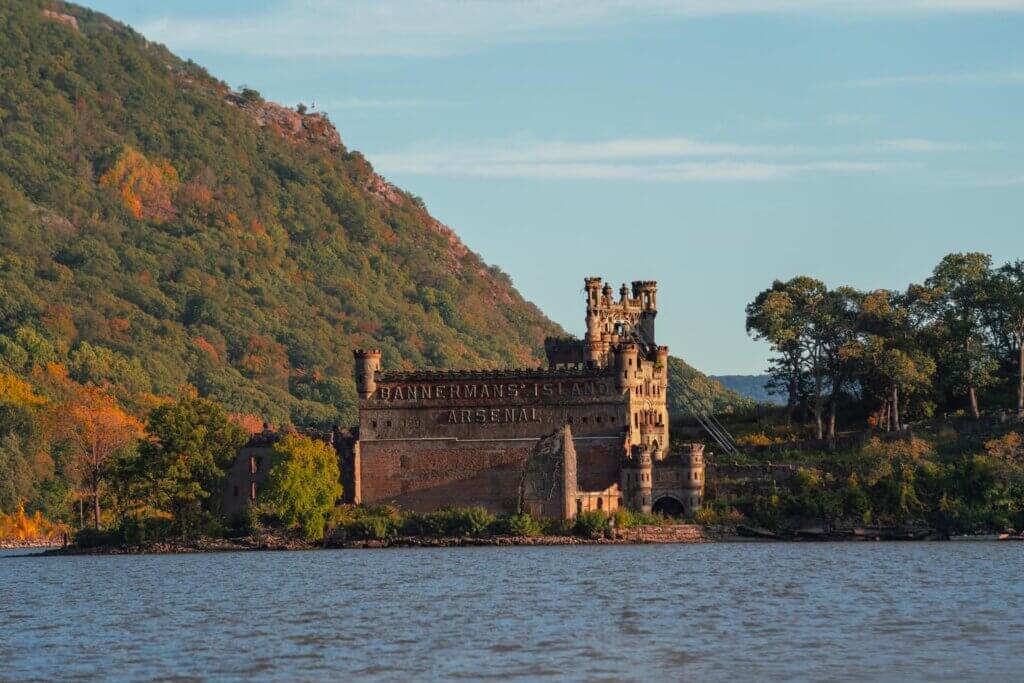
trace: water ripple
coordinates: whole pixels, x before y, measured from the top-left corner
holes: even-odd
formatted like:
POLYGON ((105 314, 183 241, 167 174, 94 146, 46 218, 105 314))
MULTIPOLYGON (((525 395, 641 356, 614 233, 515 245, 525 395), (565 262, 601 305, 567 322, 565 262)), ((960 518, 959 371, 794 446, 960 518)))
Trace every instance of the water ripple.
POLYGON ((1000 544, 723 544, 686 546, 469 548, 118 557, 0 558, 0 680, 314 680, 345 678, 374 681, 404 681, 409 679, 622 681, 651 679, 721 681, 777 679, 828 681, 900 680, 1015 681, 1024 669, 1024 585, 1019 579, 1023 547, 1000 544))

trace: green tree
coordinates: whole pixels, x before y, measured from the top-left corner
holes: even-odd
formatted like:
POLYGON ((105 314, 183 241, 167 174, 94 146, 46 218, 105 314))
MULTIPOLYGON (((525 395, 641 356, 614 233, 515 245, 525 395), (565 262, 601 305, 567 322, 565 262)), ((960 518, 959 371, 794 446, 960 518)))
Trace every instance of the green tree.
POLYGON ((1024 260, 1017 260, 1003 265, 993 276, 992 285, 993 307, 995 311, 995 324, 998 334, 1008 340, 1010 348, 1016 351, 1017 379, 1017 415, 1024 417, 1024 260))
POLYGON ((777 354, 773 368, 779 380, 785 378, 789 387, 789 403, 792 410, 800 386, 806 381, 810 395, 810 407, 815 419, 816 435, 819 440, 825 437, 825 403, 831 404, 833 417, 829 420, 829 437, 834 435, 836 402, 849 373, 840 350, 853 339, 855 331, 857 291, 847 288, 830 291, 823 282, 806 276, 798 276, 786 282, 776 281, 771 288, 761 293, 747 308, 747 330, 756 338, 768 340, 777 354))
POLYGON ((866 389, 874 385, 881 389, 883 408, 887 429, 901 430, 901 398, 928 389, 935 370, 935 363, 929 356, 921 351, 918 333, 904 297, 892 291, 878 290, 863 297, 858 324, 860 332, 856 341, 846 349, 847 355, 858 363, 861 386, 866 389))
POLYGON ((274 445, 274 456, 276 461, 269 474, 269 485, 262 496, 274 509, 284 523, 290 526, 301 526, 307 539, 312 540, 323 539, 326 520, 342 493, 337 454, 334 448, 322 441, 299 435, 292 434, 284 437, 274 445))
POLYGON ((183 536, 194 533, 205 511, 215 509, 225 471, 235 459, 237 451, 248 439, 246 431, 229 421, 224 408, 206 399, 187 397, 153 410, 147 423, 148 438, 140 446, 141 469, 146 480, 152 505, 172 515, 173 530, 183 536))
POLYGON ((991 280, 991 257, 982 253, 948 254, 936 267, 925 283, 924 297, 934 322, 933 329, 939 341, 941 359, 946 366, 946 376, 953 392, 967 395, 972 416, 979 419, 978 390, 994 383, 996 366, 989 344, 987 321, 992 303, 989 288, 991 280))

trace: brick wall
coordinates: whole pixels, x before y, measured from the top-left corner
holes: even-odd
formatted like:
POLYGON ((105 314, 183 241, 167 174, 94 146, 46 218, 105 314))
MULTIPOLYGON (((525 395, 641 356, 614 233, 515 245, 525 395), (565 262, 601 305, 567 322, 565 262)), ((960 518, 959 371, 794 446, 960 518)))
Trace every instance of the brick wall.
MULTIPOLYGON (((464 441, 455 439, 424 440, 364 441, 360 443, 360 465, 362 502, 366 504, 394 504, 406 509, 425 512, 448 506, 482 506, 496 513, 513 512, 517 502, 519 479, 523 464, 537 443, 534 439, 464 441)), ((599 439, 575 439, 579 490, 601 490, 618 482, 622 448, 617 438, 599 439)))

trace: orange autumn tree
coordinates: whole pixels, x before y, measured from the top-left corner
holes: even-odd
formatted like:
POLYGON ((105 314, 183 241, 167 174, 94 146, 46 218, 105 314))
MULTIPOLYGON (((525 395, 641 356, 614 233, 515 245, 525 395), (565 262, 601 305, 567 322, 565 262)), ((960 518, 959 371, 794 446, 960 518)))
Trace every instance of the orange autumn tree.
POLYGON ((172 201, 180 185, 179 177, 175 168, 165 159, 151 160, 133 147, 125 145, 112 167, 103 174, 99 181, 100 186, 113 188, 119 193, 123 204, 135 218, 147 218, 160 222, 173 218, 178 213, 172 201))
POLYGON ((77 392, 64 408, 59 419, 62 429, 62 435, 71 447, 74 467, 92 502, 95 529, 99 529, 101 525, 100 495, 104 466, 110 457, 135 443, 143 433, 143 425, 139 420, 124 411, 113 397, 98 388, 86 387, 77 392))

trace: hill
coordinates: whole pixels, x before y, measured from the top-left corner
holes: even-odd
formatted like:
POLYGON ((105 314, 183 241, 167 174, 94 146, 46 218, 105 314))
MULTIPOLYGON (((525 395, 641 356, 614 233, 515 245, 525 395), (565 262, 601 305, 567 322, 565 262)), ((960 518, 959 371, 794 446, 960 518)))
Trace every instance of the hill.
POLYGON ((718 382, 726 389, 735 392, 740 395, 760 403, 783 405, 787 402, 785 396, 769 393, 765 386, 769 379, 769 375, 715 375, 708 378, 718 382))
MULTIPOLYGON (((145 406, 146 397, 174 395, 190 388, 251 419, 302 424, 352 423, 356 416, 351 349, 380 346, 386 368, 540 366, 544 336, 563 331, 518 293, 507 276, 467 248, 453 231, 430 215, 421 200, 382 179, 361 154, 348 149, 325 114, 312 114, 267 102, 254 90, 233 91, 228 85, 108 17, 74 5, 40 0, 15 0, 0 6, 0 136, 0 364, 22 378, 51 362, 63 367, 74 382, 110 387, 129 407, 145 406)), ((711 407, 743 401, 676 360, 672 378, 692 382, 711 407)))

